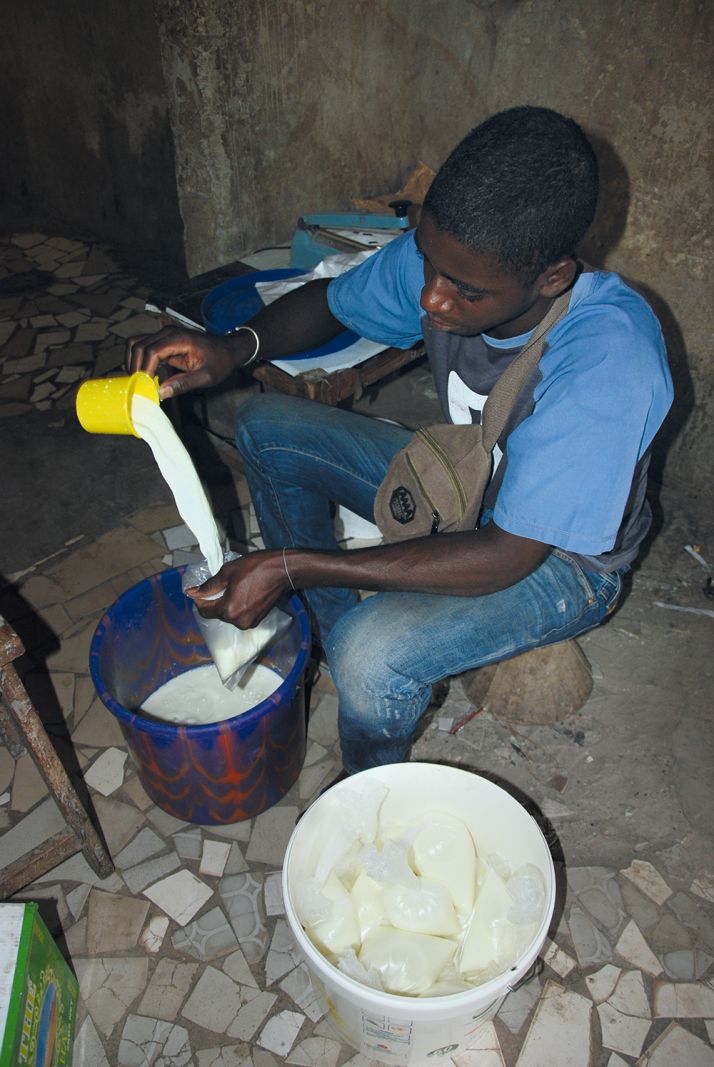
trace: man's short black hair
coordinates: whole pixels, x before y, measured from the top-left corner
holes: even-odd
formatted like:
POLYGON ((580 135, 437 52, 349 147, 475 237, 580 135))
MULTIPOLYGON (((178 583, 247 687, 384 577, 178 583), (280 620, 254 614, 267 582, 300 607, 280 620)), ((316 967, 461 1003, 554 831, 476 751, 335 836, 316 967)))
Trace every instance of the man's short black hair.
POLYGON ((439 170, 425 198, 424 209, 429 211, 438 227, 458 240, 471 251, 492 256, 501 266, 519 276, 524 284, 530 284, 544 269, 564 255, 571 255, 591 224, 595 211, 598 188, 598 163, 589 142, 576 122, 554 111, 542 107, 522 106, 499 112, 472 130, 455 148, 439 170))

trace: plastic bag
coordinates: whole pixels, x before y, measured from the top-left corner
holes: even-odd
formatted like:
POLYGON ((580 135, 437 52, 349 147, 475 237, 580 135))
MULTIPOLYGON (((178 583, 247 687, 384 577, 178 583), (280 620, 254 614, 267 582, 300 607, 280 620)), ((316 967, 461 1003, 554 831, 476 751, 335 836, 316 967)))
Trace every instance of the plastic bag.
MULTIPOLYGON (((194 603, 193 610, 198 627, 212 657, 224 686, 230 690, 237 686, 244 672, 271 640, 289 626, 291 617, 275 606, 255 628, 242 630, 230 623, 217 619, 203 619, 194 603)), ((207 560, 188 566, 182 578, 182 587, 184 591, 188 588, 201 585, 212 577, 207 560)), ((241 557, 237 552, 225 552, 223 564, 241 557)))

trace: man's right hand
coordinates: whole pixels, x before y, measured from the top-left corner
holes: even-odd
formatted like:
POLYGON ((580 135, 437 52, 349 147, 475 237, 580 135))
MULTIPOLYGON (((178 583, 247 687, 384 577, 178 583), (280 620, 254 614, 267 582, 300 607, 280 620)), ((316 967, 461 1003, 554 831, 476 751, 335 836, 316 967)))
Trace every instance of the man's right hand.
POLYGON ((131 337, 127 340, 126 362, 129 372, 142 371, 154 376, 160 363, 165 363, 181 372, 168 378, 160 385, 159 392, 161 400, 180 395, 195 389, 217 385, 250 358, 253 339, 249 333, 236 336, 220 337, 189 329, 167 326, 154 334, 131 337))

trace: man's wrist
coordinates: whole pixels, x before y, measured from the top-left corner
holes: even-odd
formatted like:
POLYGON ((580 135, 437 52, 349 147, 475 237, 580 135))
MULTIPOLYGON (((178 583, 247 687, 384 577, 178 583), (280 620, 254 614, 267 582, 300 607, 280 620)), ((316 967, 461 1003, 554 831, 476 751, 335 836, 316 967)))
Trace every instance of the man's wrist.
POLYGON ((241 325, 232 330, 229 336, 235 341, 233 346, 237 368, 242 369, 250 367, 260 360, 260 338, 257 332, 251 326, 241 325))

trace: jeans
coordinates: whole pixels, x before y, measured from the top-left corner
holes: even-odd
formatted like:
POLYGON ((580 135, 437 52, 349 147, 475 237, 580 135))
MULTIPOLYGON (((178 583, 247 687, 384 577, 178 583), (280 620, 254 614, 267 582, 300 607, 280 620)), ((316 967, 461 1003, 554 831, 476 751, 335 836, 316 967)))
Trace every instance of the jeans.
MULTIPOLYGON (((411 592, 380 593, 360 601, 354 589, 312 589, 305 591, 339 697, 339 732, 344 766, 349 773, 405 759, 421 718, 429 704, 433 682, 515 655, 530 648, 565 640, 597 625, 615 606, 621 590, 621 574, 585 571, 566 553, 554 548, 542 564, 525 579, 497 593, 474 597, 411 592)), ((300 399, 265 393, 240 408, 235 440, 242 459, 265 544, 267 548, 292 547, 336 550, 330 502, 335 502, 372 521, 374 497, 392 456, 412 437, 412 432, 396 425, 300 399)))

